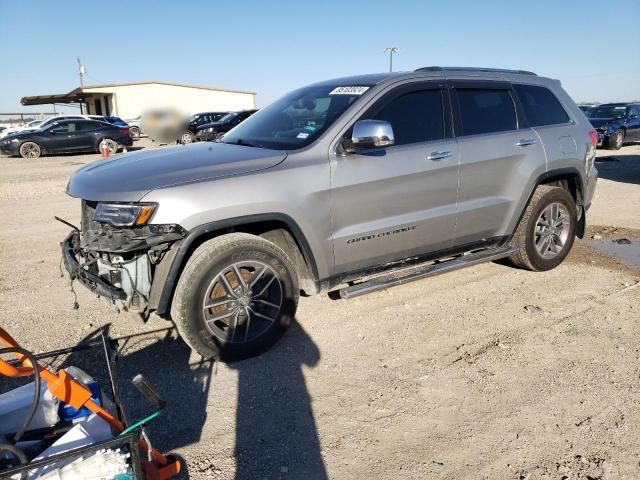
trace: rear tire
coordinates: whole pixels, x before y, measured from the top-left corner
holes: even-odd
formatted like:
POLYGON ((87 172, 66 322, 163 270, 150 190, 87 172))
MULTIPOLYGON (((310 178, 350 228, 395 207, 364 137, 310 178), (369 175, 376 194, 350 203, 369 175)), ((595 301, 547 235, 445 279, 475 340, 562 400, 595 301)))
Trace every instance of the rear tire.
POLYGON ((545 185, 540 185, 536 189, 511 241, 512 245, 519 248, 518 252, 508 258, 515 266, 533 271, 545 271, 553 269, 563 261, 571 250, 575 237, 577 221, 577 208, 573 198, 564 188, 545 185))
POLYGON ((251 357, 267 349, 281 336, 294 319, 298 301, 299 289, 294 266, 285 252, 274 244, 260 237, 243 233, 230 233, 207 241, 196 250, 188 261, 179 279, 172 303, 171 315, 181 337, 190 347, 204 358, 217 358, 225 361, 251 357))
POLYGON ((616 150, 620 150, 622 148, 624 141, 624 131, 620 129, 615 132, 614 134, 609 137, 607 141, 607 145, 608 149, 616 150))
POLYGON ((109 151, 109 154, 113 154, 112 155, 117 153, 119 148, 119 144, 114 140, 109 138, 104 138, 98 145, 98 150, 100 153, 100 143, 105 142, 109 151))
POLYGON ((33 142, 24 142, 19 148, 19 153, 22 158, 35 159, 41 157, 42 151, 40 147, 37 143, 33 142))

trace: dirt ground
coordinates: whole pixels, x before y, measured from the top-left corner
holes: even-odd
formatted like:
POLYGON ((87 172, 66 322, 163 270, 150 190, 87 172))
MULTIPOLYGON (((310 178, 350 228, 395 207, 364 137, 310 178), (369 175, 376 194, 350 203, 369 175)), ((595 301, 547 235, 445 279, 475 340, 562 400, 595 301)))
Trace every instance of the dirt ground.
MULTIPOLYGON (((176 453, 186 460, 186 479, 401 479, 639 479, 640 473, 640 272, 578 241, 568 261, 549 273, 529 273, 494 262, 348 301, 332 301, 325 295, 301 300, 297 322, 273 349, 257 358, 230 365, 197 363, 163 320, 153 317, 148 324, 138 324, 77 286, 78 311, 67 278, 61 278, 59 244, 69 229, 52 218, 55 214, 75 223, 79 222, 79 202, 63 193, 70 174, 82 165, 97 159, 97 155, 77 155, 29 160, 0 157, 0 305, 0 324, 26 347, 39 351, 72 345, 95 334, 96 328, 109 324, 111 337, 124 337, 118 363, 130 419, 140 418, 151 409, 127 383, 138 372, 144 373, 169 401, 166 412, 149 430, 155 447, 176 453)), ((608 238, 640 239, 640 144, 616 152, 600 150, 598 165, 601 173, 593 208, 589 213, 590 233, 608 238)))

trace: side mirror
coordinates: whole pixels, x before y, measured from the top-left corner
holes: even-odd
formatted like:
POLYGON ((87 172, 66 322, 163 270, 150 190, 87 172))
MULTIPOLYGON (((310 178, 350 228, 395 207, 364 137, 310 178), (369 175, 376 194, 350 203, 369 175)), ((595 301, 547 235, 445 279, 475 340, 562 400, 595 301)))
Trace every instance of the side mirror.
POLYGON ((380 120, 360 120, 355 123, 353 127, 353 131, 349 147, 347 150, 351 152, 364 149, 378 148, 392 146, 395 142, 393 128, 389 122, 380 120))

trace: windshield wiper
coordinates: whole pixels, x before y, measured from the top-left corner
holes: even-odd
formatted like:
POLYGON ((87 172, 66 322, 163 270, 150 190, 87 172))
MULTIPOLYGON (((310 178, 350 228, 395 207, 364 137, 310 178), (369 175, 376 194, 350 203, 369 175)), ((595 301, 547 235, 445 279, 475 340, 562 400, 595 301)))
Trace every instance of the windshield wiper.
POLYGON ((239 139, 236 140, 232 142, 227 142, 223 141, 222 143, 237 145, 245 146, 250 147, 255 147, 257 148, 259 146, 243 141, 245 140, 239 139))

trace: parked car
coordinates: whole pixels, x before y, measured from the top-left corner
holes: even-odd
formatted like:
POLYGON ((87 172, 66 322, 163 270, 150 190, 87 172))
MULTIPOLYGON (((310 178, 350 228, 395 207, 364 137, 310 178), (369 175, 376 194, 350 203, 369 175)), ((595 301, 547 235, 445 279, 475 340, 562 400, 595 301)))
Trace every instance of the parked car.
POLYGON ((92 119, 109 123, 116 126, 123 127, 127 127, 129 126, 125 121, 118 117, 116 116, 110 115, 108 116, 96 116, 98 117, 91 116, 92 119))
POLYGON ((640 141, 640 103, 610 103, 599 105, 591 109, 586 113, 587 117, 596 130, 598 137, 598 146, 604 146, 610 149, 619 150, 623 145, 625 141, 640 141))
POLYGON ((180 143, 185 144, 192 143, 195 139, 197 128, 202 125, 219 121, 224 117, 230 113, 228 112, 203 112, 191 116, 187 124, 187 130, 181 136, 180 143))
POLYGON ((196 130, 196 139, 199 141, 214 141, 219 139, 227 132, 258 111, 254 109, 230 113, 220 119, 219 121, 201 125, 196 130))
POLYGON ((321 82, 292 92, 230 130, 221 141, 131 153, 125 158, 89 165, 75 172, 68 184, 68 194, 81 200, 81 231, 71 231, 61 246, 67 272, 91 291, 145 318, 152 312, 173 320, 182 338, 203 357, 239 358, 252 355, 271 345, 294 320, 299 293, 310 295, 335 289, 345 299, 502 257, 519 267, 534 271, 552 270, 567 257, 576 235, 582 238, 597 179, 595 160, 596 131, 557 81, 520 71, 427 67, 413 72, 366 75, 321 82))
POLYGON ((587 112, 596 106, 598 105, 590 104, 581 104, 577 106, 579 107, 578 108, 583 111, 583 113, 587 114, 587 112))
MULTIPOLYGON (((63 120, 78 120, 82 119, 87 120, 93 120, 95 119, 88 115, 79 114, 77 115, 62 115, 51 117, 34 126, 30 126, 19 131, 16 131, 5 134, 2 138, 4 138, 10 135, 13 135, 17 133, 34 132, 40 129, 46 128, 48 126, 56 122, 63 120)), ((97 117, 100 119, 102 117, 97 117)))
POLYGON ((44 154, 99 151, 100 145, 103 140, 107 145, 110 153, 116 153, 122 145, 130 146, 133 142, 127 128, 120 127, 99 121, 80 119, 65 119, 50 123, 39 129, 34 131, 19 132, 13 135, 0 140, 0 153, 11 155, 19 155, 25 158, 37 158, 44 154))

